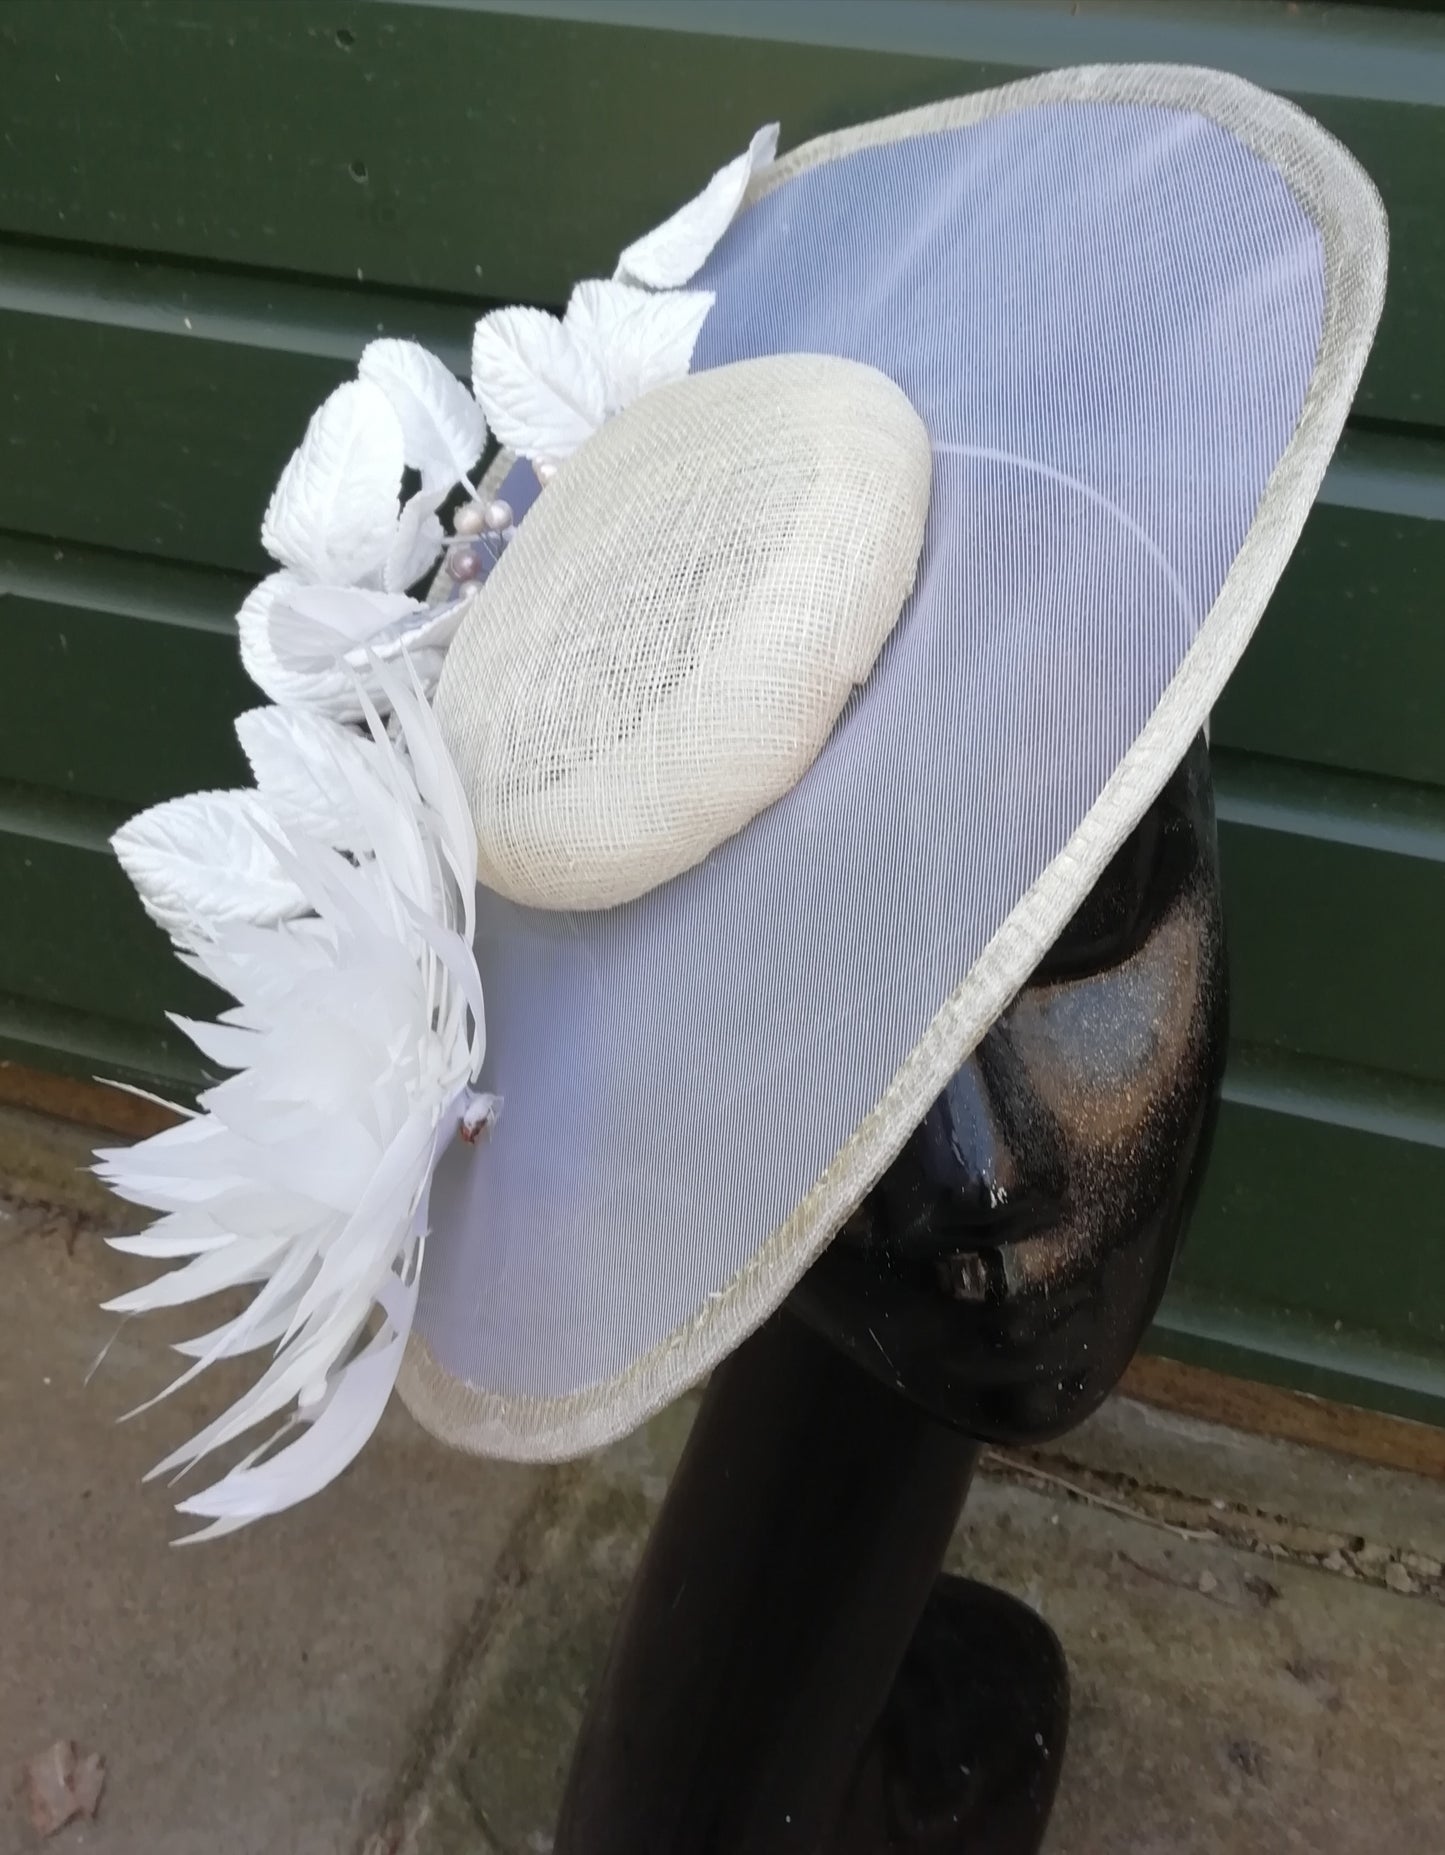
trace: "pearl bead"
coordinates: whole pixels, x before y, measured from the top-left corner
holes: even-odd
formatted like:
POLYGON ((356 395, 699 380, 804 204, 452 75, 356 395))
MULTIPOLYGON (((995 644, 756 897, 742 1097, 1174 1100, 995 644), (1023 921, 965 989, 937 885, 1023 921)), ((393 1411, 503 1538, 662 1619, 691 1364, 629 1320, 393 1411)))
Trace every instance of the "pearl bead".
POLYGON ((513 512, 508 502, 497 500, 487 504, 483 517, 485 528, 495 533, 501 533, 513 525, 513 512))
POLYGON ((449 551, 446 562, 448 571, 453 580, 463 582, 478 579, 483 573, 483 563, 469 544, 456 546, 449 551))
POLYGON ((544 488, 552 482, 557 474, 558 467, 555 463, 543 461, 533 465, 534 474, 540 486, 544 488))
POLYGON ((468 501, 457 510, 453 522, 454 533, 460 536, 475 536, 483 531, 485 524, 484 509, 478 502, 468 501))

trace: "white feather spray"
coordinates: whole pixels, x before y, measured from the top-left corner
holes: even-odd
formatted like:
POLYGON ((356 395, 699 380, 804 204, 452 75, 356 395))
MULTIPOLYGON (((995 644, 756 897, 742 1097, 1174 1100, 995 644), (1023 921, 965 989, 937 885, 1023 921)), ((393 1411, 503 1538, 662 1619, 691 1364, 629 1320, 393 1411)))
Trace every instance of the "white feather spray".
MULTIPOLYGON (((201 1113, 138 1145, 101 1151, 97 1170, 119 1196, 163 1214, 142 1237, 115 1239, 116 1248, 184 1264, 107 1305, 121 1314, 183 1304, 240 1285, 260 1283, 244 1312, 183 1349, 193 1360, 171 1391, 220 1358, 275 1346, 270 1367, 237 1404, 152 1472, 184 1469, 293 1406, 280 1431, 210 1488, 179 1503, 179 1511, 211 1520, 194 1538, 215 1536, 304 1499, 342 1471, 376 1426, 396 1377, 415 1306, 432 1171, 445 1141, 489 1104, 470 1092, 484 1049, 483 1003, 473 954, 475 842, 464 794, 420 688, 375 665, 385 684, 400 743, 393 741, 368 703, 371 742, 351 741, 326 767, 346 841, 364 849, 350 858, 320 839, 277 824, 268 848, 309 913, 273 924, 189 922, 183 941, 187 963, 237 1000, 215 1025, 176 1021, 206 1057, 234 1073, 200 1096, 201 1113)), ((327 736, 316 730, 308 751, 323 761, 327 736)))

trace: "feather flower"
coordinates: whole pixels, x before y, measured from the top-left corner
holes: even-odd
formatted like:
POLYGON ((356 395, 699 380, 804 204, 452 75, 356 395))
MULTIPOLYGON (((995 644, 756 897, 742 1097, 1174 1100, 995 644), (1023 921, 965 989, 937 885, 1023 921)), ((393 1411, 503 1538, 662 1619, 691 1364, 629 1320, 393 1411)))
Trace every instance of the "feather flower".
MULTIPOLYGON (((221 1358, 272 1347, 273 1358, 249 1393, 152 1472, 186 1470, 260 1425, 279 1418, 282 1426, 212 1486, 179 1503, 179 1511, 211 1522, 190 1538, 211 1537, 290 1506, 326 1485, 351 1461, 376 1426, 394 1384, 415 1305, 433 1167, 456 1128, 490 1118, 491 1103, 470 1090, 485 1048, 482 994, 473 954, 475 841, 463 791, 418 684, 379 667, 399 738, 394 742, 363 695, 370 739, 328 756, 326 729, 308 732, 304 749, 321 775, 317 789, 366 852, 352 857, 277 821, 269 843, 277 870, 304 900, 306 915, 265 925, 224 920, 192 943, 186 961, 237 1001, 214 1025, 176 1021, 207 1058, 233 1073, 200 1096, 200 1112, 141 1144, 99 1152, 97 1170, 120 1197, 161 1213, 156 1225, 115 1247, 181 1265, 107 1304, 121 1314, 179 1305, 246 1284, 256 1289, 244 1311, 180 1349, 191 1361, 170 1392, 221 1358)), ((274 720, 242 730, 265 770, 284 743, 283 724, 274 720)), ((298 793, 277 791, 279 812, 297 816, 298 793)))

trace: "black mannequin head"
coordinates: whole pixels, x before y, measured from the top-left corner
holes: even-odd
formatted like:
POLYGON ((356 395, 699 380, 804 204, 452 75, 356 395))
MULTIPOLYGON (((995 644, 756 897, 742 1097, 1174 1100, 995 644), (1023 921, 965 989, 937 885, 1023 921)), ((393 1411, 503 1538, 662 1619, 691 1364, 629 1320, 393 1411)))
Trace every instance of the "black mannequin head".
POLYGON ((1207 1149, 1224 1059, 1227 995, 1214 816, 1207 749, 1201 737, 1023 990, 944 1091, 894 1164, 797 1289, 788 1305, 864 1367, 942 1420, 994 1441, 1043 1437, 1074 1425, 1108 1393, 1133 1354, 1162 1293, 1207 1149))

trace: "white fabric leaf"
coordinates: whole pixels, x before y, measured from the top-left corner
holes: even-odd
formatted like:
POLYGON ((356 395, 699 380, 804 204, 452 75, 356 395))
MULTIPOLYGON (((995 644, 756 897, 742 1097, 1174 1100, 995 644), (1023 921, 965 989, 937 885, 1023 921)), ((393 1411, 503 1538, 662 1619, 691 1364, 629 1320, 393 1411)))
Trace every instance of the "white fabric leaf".
POLYGON ((315 587, 284 570, 260 582, 242 605, 237 620, 242 661, 252 680, 275 704, 303 708, 342 721, 358 721, 363 715, 362 689, 386 713, 386 700, 371 660, 392 661, 405 656, 414 666, 421 685, 429 694, 439 677, 446 647, 461 620, 462 602, 444 607, 368 589, 315 587), (290 653, 314 647, 325 643, 329 655, 298 659, 290 653), (349 644, 348 640, 369 630, 362 642, 349 644))
POLYGON ((403 504, 396 533, 382 573, 382 586, 389 593, 401 593, 430 573, 447 538, 437 513, 452 487, 448 485, 440 488, 420 490, 403 504))
POLYGON ((148 913, 180 944, 190 946, 229 923, 271 924, 303 911, 305 903, 296 885, 284 876, 265 834, 280 835, 280 826, 253 793, 205 792, 167 801, 136 816, 114 834, 110 843, 148 913))
POLYGON ((711 292, 676 291, 657 294, 622 282, 593 280, 577 284, 569 301, 563 325, 566 332, 590 353, 603 376, 608 414, 620 410, 652 388, 686 377, 701 327, 715 299, 711 292))
POLYGON ((371 381, 383 391, 402 425, 404 462, 419 472, 423 490, 447 490, 468 475, 486 446, 487 430, 484 415, 464 386, 436 356, 414 341, 386 338, 373 341, 362 351, 357 370, 360 379, 371 381))
POLYGON ((275 560, 307 580, 348 585, 383 571, 396 530, 404 453, 403 427, 386 394, 373 381, 357 380, 340 385, 313 414, 301 444, 285 466, 262 523, 262 543, 275 560))
POLYGON ((272 706, 249 711, 237 718, 235 728, 263 803, 284 829, 294 830, 336 848, 354 851, 366 848, 365 830, 345 768, 352 766, 367 770, 376 747, 356 732, 318 713, 272 706))
POLYGON ((622 254, 615 273, 616 279, 655 289, 670 289, 687 283, 702 266, 735 217, 754 172, 772 162, 776 155, 780 125, 774 123, 759 129, 747 150, 714 175, 702 192, 653 231, 630 245, 622 254))
POLYGON ((405 595, 358 587, 298 585, 273 605, 270 617, 270 643, 281 663, 292 670, 314 670, 332 665, 360 645, 379 647, 392 637, 404 622, 423 609, 422 602, 405 595))
POLYGON ((604 421, 608 409, 603 375, 589 352, 574 339, 554 316, 533 308, 509 308, 491 312, 475 325, 472 356, 474 391, 494 435, 505 445, 525 458, 559 461, 571 455, 604 421))

